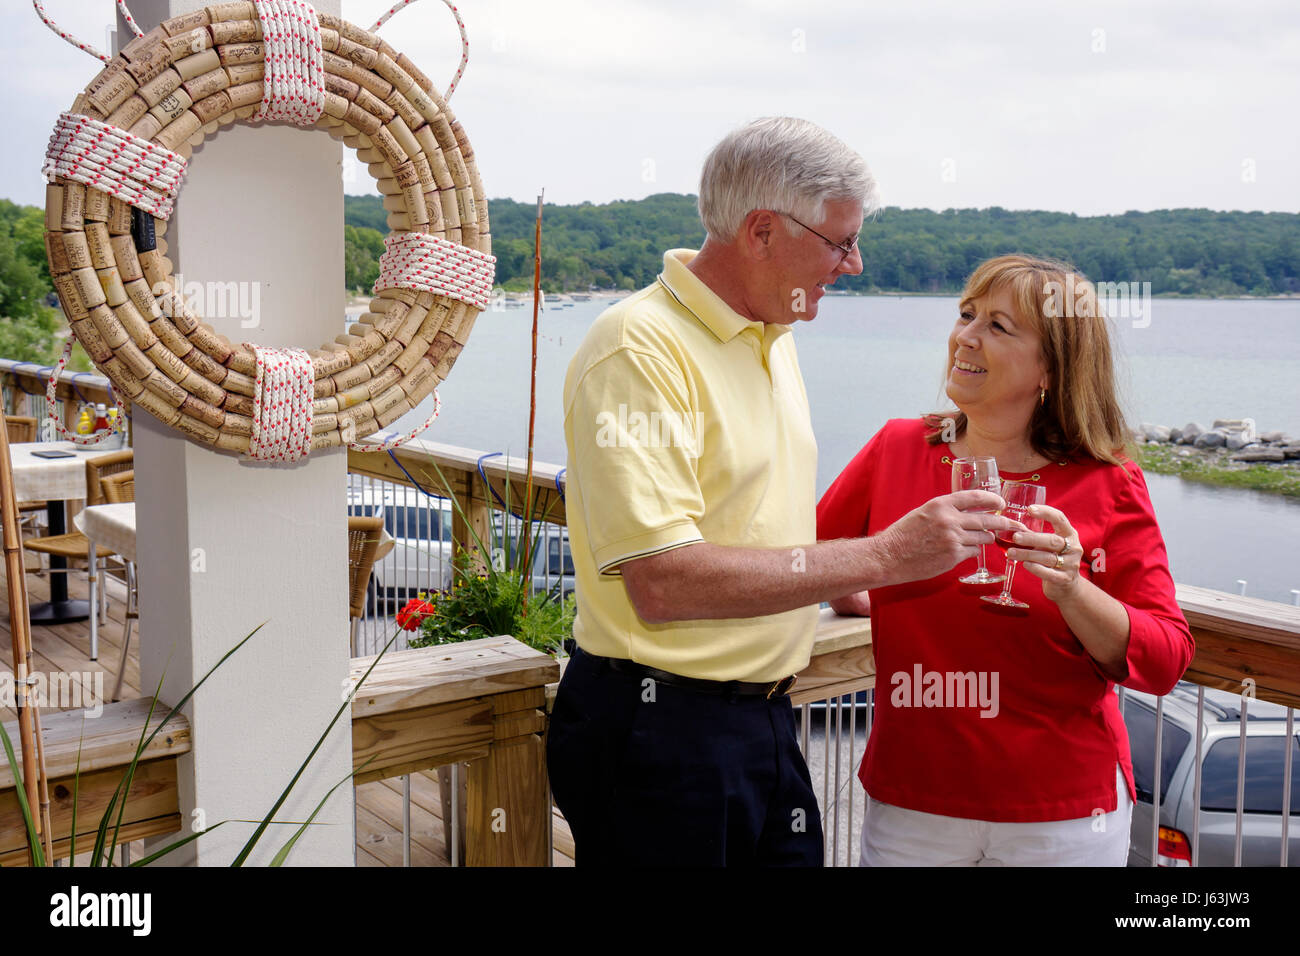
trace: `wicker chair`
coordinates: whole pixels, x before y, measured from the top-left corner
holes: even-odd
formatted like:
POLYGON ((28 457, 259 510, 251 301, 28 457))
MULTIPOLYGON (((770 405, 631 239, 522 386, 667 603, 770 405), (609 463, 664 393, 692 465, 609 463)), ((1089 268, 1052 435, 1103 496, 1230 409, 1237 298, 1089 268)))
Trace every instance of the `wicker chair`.
POLYGON ((351 654, 357 656, 357 628, 360 618, 365 614, 366 594, 374 563, 377 559, 383 531, 383 516, 348 516, 348 527, 349 593, 351 654))
MULTIPOLYGON (((127 597, 122 646, 120 660, 111 700, 118 701, 120 697, 134 624, 138 619, 138 583, 134 561, 125 560, 127 597)), ((107 504, 134 503, 134 470, 130 469, 113 474, 102 479, 101 486, 107 504)))
MULTIPOLYGON (((24 541, 23 546, 30 551, 70 560, 74 559, 87 561, 87 576, 90 572, 89 541, 81 531, 75 531, 62 534, 32 538, 24 541)), ((87 471, 87 506, 105 503, 101 482, 104 477, 133 468, 133 450, 127 449, 88 460, 85 464, 87 471)), ((101 588, 98 612, 101 622, 107 612, 106 588, 101 588)), ((95 559, 97 563, 106 559, 115 552, 110 549, 96 545, 95 559)), ((49 568, 50 573, 71 573, 74 568, 49 568)))

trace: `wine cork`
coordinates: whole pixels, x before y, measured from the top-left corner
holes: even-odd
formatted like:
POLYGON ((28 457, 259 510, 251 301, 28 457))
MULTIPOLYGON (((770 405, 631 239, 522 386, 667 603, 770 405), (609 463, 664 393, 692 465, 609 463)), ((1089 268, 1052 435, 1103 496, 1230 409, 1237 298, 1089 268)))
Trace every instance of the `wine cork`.
POLYGON ((169 36, 175 36, 206 25, 210 23, 209 13, 205 8, 193 12, 176 16, 162 22, 161 27, 169 36))
POLYGON ((332 431, 337 428, 337 415, 332 413, 324 414, 313 414, 312 421, 312 431, 313 435, 323 432, 332 431))
POLYGON ((453 310, 448 299, 440 297, 430 308, 415 338, 421 339, 432 342, 439 332, 443 331, 451 323, 453 310))
POLYGON ((339 446, 344 443, 341 438, 339 432, 335 431, 318 434, 314 434, 310 443, 310 450, 313 451, 323 450, 339 446))
POLYGON ((126 69, 139 85, 144 85, 155 78, 168 68, 172 58, 166 41, 155 33, 134 40, 122 50, 121 56, 127 60, 126 69))
POLYGON ((324 114, 335 119, 343 119, 346 115, 349 102, 344 96, 327 90, 324 97, 324 114))
POLYGON ((206 9, 213 24, 222 21, 235 21, 254 20, 258 19, 258 14, 254 4, 245 0, 236 0, 236 2, 222 2, 208 5, 206 9))
POLYGON ((143 97, 137 94, 133 94, 111 114, 105 120, 108 124, 124 129, 128 129, 149 111, 150 105, 143 97))
POLYGON ((193 104, 193 99, 183 86, 164 97, 153 107, 148 112, 153 116, 165 127, 176 119, 193 104))
POLYGON ((99 305, 90 309, 90 320, 96 327, 107 346, 115 352, 131 344, 128 334, 112 310, 106 305, 99 305))
POLYGON ((225 424, 226 414, 207 402, 193 396, 187 395, 180 406, 181 412, 189 417, 200 420, 211 427, 219 429, 225 424))
POLYGON ((153 140, 162 128, 161 122, 151 114, 147 114, 129 128, 129 132, 133 135, 143 139, 153 140))
POLYGON ((366 313, 361 316, 360 323, 370 326, 387 340, 393 338, 393 334, 400 325, 400 314, 395 315, 391 313, 366 313))
POLYGON ((143 379, 145 387, 171 407, 178 408, 183 404, 188 396, 187 392, 156 368, 143 379))
POLYGON ((226 409, 230 414, 237 415, 243 417, 253 415, 255 410, 253 401, 248 397, 227 392, 227 394, 222 407, 226 409))
MULTIPOLYGON (((50 275, 70 273, 74 268, 83 268, 88 262, 73 266, 66 249, 62 232, 47 231, 43 233, 50 275)), ((79 235, 74 232, 68 235, 79 235)))
POLYGON ((424 123, 432 123, 436 122, 442 111, 436 100, 424 91, 414 86, 403 92, 407 102, 414 111, 419 114, 424 123))
POLYGON ((252 349, 241 343, 233 349, 225 364, 230 368, 239 373, 252 376, 256 374, 256 356, 252 349))
POLYGON ((156 340, 162 343, 164 347, 179 357, 183 357, 195 351, 193 344, 185 337, 167 317, 160 316, 153 319, 149 324, 151 331, 156 335, 156 340))
POLYGON ((389 392, 396 392, 396 396, 391 405, 383 411, 376 414, 376 420, 380 428, 386 427, 410 411, 412 407, 400 385, 396 385, 389 392))
POLYGON ((331 376, 334 382, 337 391, 342 392, 366 382, 370 377, 370 371, 362 366, 345 368, 331 376))
POLYGON ((407 97, 395 89, 384 102, 388 106, 393 109, 396 113, 412 131, 426 124, 424 117, 412 106, 407 97))
POLYGON ((142 279, 138 279, 125 282, 128 296, 142 317, 151 322, 161 314, 154 295, 147 282, 142 279))
MULTIPOLYGON (((264 48, 262 43, 258 42, 251 43, 229 44, 219 46, 215 49, 221 65, 228 66, 234 64, 242 64, 256 62, 264 62, 264 48)), ((200 72, 205 72, 213 67, 210 66, 200 72)))
POLYGON ((366 382, 343 391, 339 391, 335 394, 334 398, 340 410, 355 408, 364 402, 368 402, 372 397, 368 386, 370 382, 366 382))
POLYGON ((87 309, 93 309, 97 306, 104 304, 106 300, 96 272, 91 268, 82 268, 71 273, 81 300, 87 309))
POLYGON ((452 188, 439 190, 439 196, 443 221, 447 230, 458 229, 460 225, 459 207, 456 197, 456 189, 452 188))
POLYGON ((393 361, 392 367, 398 369, 401 374, 405 376, 410 374, 412 370, 425 355, 429 346, 429 341, 417 337, 414 342, 404 349, 393 361))
POLYGON ((87 87, 84 95, 89 103, 105 117, 110 114, 132 94, 137 86, 136 80, 126 71, 124 61, 115 59, 95 77, 87 87))
POLYGON ((232 106, 229 96, 223 91, 219 91, 194 103, 191 110, 202 123, 206 124, 221 117, 232 110, 232 106))
POLYGON ((56 237, 63 257, 62 262, 54 263, 52 255, 50 266, 51 275, 73 271, 92 267, 92 263, 88 243, 84 233, 76 232, 66 233, 49 233, 45 235, 56 237))
POLYGON ((333 380, 329 378, 319 378, 314 382, 313 397, 317 400, 324 400, 334 395, 336 390, 333 380))
POLYGON ((443 158, 447 164, 453 183, 458 187, 468 186, 469 180, 468 169, 458 148, 443 149, 443 158))
POLYGON ((343 119, 354 128, 368 136, 372 136, 382 129, 382 125, 379 119, 353 103, 349 103, 343 119))
POLYGON ((179 421, 181 414, 178 410, 165 402, 152 391, 142 387, 141 391, 137 394, 132 396, 132 401, 153 415, 165 425, 174 426, 179 421))
POLYGON ((88 221, 107 222, 109 215, 109 194, 99 189, 91 188, 86 191, 84 216, 88 221))
POLYGON ((217 45, 233 44, 259 41, 263 39, 262 24, 256 19, 215 22, 210 27, 211 35, 217 45))
POLYGON ((63 186, 55 183, 46 185, 45 228, 49 231, 62 231, 63 186))
POLYGON ((132 206, 114 197, 109 197, 109 213, 107 222, 110 235, 130 234, 132 227, 132 206))
POLYGON ((155 343, 146 353, 158 369, 174 382, 181 382, 190 372, 189 367, 159 341, 155 341, 155 343))
POLYGON ((408 309, 400 325, 392 334, 392 339, 402 346, 409 345, 424 323, 428 311, 427 307, 417 304, 408 309))
POLYGON ((240 85, 257 82, 263 80, 265 72, 265 64, 261 61, 245 63, 222 65, 229 78, 231 86, 240 85))
POLYGON ((156 291, 161 289, 168 284, 167 280, 172 270, 171 263, 157 249, 153 249, 139 253, 138 257, 144 277, 150 288, 156 291))
POLYGON ((224 383, 231 370, 218 363, 200 349, 193 348, 187 339, 187 344, 191 346, 186 353, 181 356, 184 362, 205 379, 215 385, 220 386, 224 383))
POLYGON ((333 397, 318 397, 313 402, 313 420, 316 420, 325 415, 332 415, 338 411, 337 403, 333 397))
POLYGON ((403 195, 400 191, 394 195, 385 195, 382 200, 382 206, 386 211, 393 212, 405 212, 407 208, 407 204, 403 195))
POLYGON ((248 437, 238 436, 222 431, 213 446, 219 450, 227 451, 242 455, 247 455, 249 448, 249 441, 248 437))
POLYGON ((381 126, 373 133, 369 133, 374 144, 385 156, 390 167, 394 168, 406 162, 408 158, 392 134, 386 127, 381 126))
POLYGON ((84 216, 85 186, 78 182, 66 181, 63 187, 62 194, 61 227, 65 230, 83 230, 84 216))
POLYGON ((463 348, 463 344, 453 340, 444 354, 442 359, 435 367, 435 373, 441 381, 445 379, 456 359, 459 355, 463 348))
POLYGON ((96 269, 102 269, 110 267, 116 263, 110 243, 110 237, 106 224, 97 222, 88 222, 86 226, 85 239, 87 243, 92 267, 96 269))
POLYGON ((210 405, 217 405, 223 401, 226 393, 222 388, 207 379, 196 371, 187 367, 186 375, 180 380, 179 385, 192 395, 210 405))
POLYGON ((232 109, 239 109, 260 104, 263 96, 263 83, 258 81, 230 87, 226 92, 229 97, 232 109))
POLYGON ((225 416, 224 430, 233 435, 246 437, 251 436, 253 424, 250 410, 250 415, 235 414, 227 412, 225 416))
POLYGON ((387 123, 397 116, 395 110, 366 89, 362 88, 358 90, 355 101, 356 105, 379 119, 383 123, 387 123))
POLYGON ((107 304, 111 307, 116 307, 129 301, 118 270, 115 266, 107 269, 96 270, 107 304))
POLYGON ((415 88, 425 92, 432 91, 434 83, 403 53, 399 53, 395 59, 397 64, 413 81, 415 88))
POLYGON ((255 393, 255 380, 233 370, 229 370, 225 384, 226 391, 246 396, 251 399, 255 393))
POLYGON ((322 349, 308 350, 308 354, 312 358, 314 371, 318 383, 323 380, 331 380, 332 376, 348 368, 350 364, 350 358, 345 352, 341 354, 328 352, 322 349))
MULTIPOLYGON (((221 338, 207 325, 200 323, 188 336, 191 342, 219 363, 224 364, 231 353, 230 347, 222 342, 221 338)), ((237 376, 243 378, 248 378, 230 370, 226 380, 232 388, 237 376)))
POLYGON ((112 308, 118 320, 132 340, 142 351, 146 351, 158 343, 158 339, 149 323, 145 321, 138 310, 132 302, 128 300, 112 308))
POLYGON ((213 36, 207 27, 196 27, 191 30, 170 36, 165 42, 169 57, 173 61, 181 59, 191 54, 200 52, 213 46, 213 36))
POLYGON ((397 368, 390 365, 367 384, 370 397, 380 395, 397 383, 402 380, 402 372, 397 368))
POLYGON ((422 153, 430 166, 434 182, 440 190, 454 186, 450 172, 442 156, 441 149, 431 127, 427 125, 418 130, 415 134, 417 141, 421 145, 422 153))
POLYGON ((157 134, 154 138, 156 142, 170 149, 177 150, 196 132, 200 129, 202 125, 196 116, 187 109, 157 134))
POLYGON ((111 358, 113 353, 104 340, 102 335, 90 319, 86 318, 70 323, 74 335, 89 357, 98 365, 111 358))
POLYGON ((415 85, 411 77, 387 55, 380 52, 375 58, 373 69, 385 80, 398 90, 405 90, 415 85))
POLYGON ((319 29, 319 38, 321 45, 323 51, 333 52, 337 52, 338 44, 341 37, 337 30, 327 28, 322 22, 319 29))
POLYGON ((121 275, 123 282, 129 282, 142 278, 142 272, 133 241, 130 236, 109 236, 109 242, 111 255, 121 275))
POLYGON ((196 102, 225 89, 230 86, 230 78, 224 69, 219 67, 187 81, 181 86, 190 97, 192 102, 196 102))
POLYGON ((421 148, 407 125, 400 116, 395 116, 387 123, 387 128, 403 151, 409 158, 419 155, 421 148))
POLYGON ((360 44, 340 34, 335 50, 338 56, 342 57, 368 70, 375 68, 379 54, 374 50, 360 44))
POLYGON ((421 356, 414 368, 402 381, 402 387, 409 401, 416 404, 425 397, 431 389, 434 372, 434 366, 426 359, 421 356))
POLYGON ((190 438, 208 445, 214 445, 220 436, 220 432, 207 424, 180 412, 174 427, 190 438))
POLYGON ((445 332, 439 332, 434 338, 425 356, 434 364, 435 372, 441 364, 448 351, 456 344, 455 339, 449 334, 445 332))
POLYGON ((108 359, 96 359, 96 364, 112 381, 116 390, 134 400, 144 391, 144 386, 140 379, 110 352, 108 359))
POLYGON ((70 322, 88 317, 88 310, 83 301, 73 274, 52 275, 52 281, 62 310, 70 322))

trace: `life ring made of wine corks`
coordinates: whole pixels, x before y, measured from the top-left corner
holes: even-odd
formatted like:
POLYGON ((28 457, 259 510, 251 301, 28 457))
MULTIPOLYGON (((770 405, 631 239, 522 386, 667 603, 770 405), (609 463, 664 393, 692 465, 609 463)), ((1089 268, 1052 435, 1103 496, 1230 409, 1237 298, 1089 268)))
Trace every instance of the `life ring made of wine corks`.
POLYGON ((376 35, 298 0, 220 3, 169 20, 125 46, 58 120, 47 154, 46 246, 51 276, 74 334, 120 395, 197 442, 261 459, 294 460, 313 449, 343 446, 385 427, 418 405, 447 375, 491 293, 494 271, 485 194, 465 132, 426 75, 376 35), (193 147, 226 124, 264 118, 323 128, 355 149, 379 184, 391 229, 369 311, 345 334, 315 350, 271 349, 232 343, 201 321, 175 287, 163 235, 193 147))

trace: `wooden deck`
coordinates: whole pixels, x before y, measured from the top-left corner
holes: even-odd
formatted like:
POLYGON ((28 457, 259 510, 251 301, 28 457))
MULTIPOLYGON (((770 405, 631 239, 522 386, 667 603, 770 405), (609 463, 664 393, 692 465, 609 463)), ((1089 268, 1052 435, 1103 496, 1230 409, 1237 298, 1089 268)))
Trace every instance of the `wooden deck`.
MULTIPOLYGON (((73 684, 83 693, 96 691, 99 680, 105 695, 111 694, 121 653, 125 590, 121 584, 109 583, 109 620, 99 628, 99 661, 90 661, 89 623, 85 621, 52 627, 32 627, 33 672, 60 673, 74 674, 73 684)), ((396 777, 357 786, 357 866, 401 866, 403 858, 402 835, 402 778, 396 777)), ((438 784, 434 772, 424 772, 411 776, 411 866, 450 866, 449 835, 444 835, 438 784)), ((573 842, 566 823, 556 811, 553 828, 554 866, 573 866, 573 842)), ((124 699, 141 696, 137 632, 129 655, 122 695, 124 699)), ((0 622, 4 647, 0 657, 0 672, 13 674, 7 593, 0 622)), ((48 577, 28 574, 29 602, 36 603, 48 599, 48 577)), ((85 573, 70 576, 69 597, 83 599, 88 597, 85 573)), ((12 707, 0 705, 0 719, 13 720, 17 716, 12 707)), ((133 844, 130 854, 138 860, 143 844, 133 844)), ((0 594, 8 590, 0 579, 0 594)))

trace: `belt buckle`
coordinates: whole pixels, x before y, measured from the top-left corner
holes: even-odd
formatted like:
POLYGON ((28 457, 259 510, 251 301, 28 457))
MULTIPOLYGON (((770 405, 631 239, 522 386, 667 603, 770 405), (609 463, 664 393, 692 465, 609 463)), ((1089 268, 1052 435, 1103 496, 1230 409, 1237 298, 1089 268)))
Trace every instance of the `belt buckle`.
POLYGON ((790 675, 774 683, 765 697, 769 700, 776 696, 783 696, 787 694, 793 686, 797 680, 797 675, 790 675))

